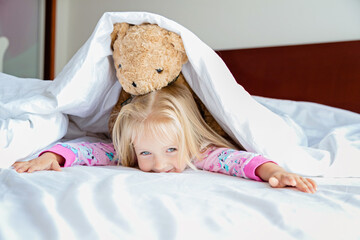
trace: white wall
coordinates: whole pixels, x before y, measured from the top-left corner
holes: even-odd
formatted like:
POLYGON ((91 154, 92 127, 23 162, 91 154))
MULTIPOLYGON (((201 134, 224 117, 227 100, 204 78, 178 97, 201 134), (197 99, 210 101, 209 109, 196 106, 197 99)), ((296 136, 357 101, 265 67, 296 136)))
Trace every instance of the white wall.
POLYGON ((248 48, 255 47, 324 42, 355 40, 360 40, 360 0, 220 0, 126 0, 62 0, 57 2, 57 21, 55 69, 57 74, 88 38, 91 34, 97 22, 104 12, 123 11, 145 11, 159 14, 175 21, 188 28, 211 47, 215 49, 248 48))

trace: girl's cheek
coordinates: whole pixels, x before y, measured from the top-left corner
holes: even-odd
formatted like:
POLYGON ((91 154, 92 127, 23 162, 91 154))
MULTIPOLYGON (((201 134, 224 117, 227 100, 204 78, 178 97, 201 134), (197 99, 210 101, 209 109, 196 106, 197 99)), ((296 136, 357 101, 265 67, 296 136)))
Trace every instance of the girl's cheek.
POLYGON ((140 170, 146 172, 150 172, 152 169, 152 165, 150 159, 146 159, 146 160, 139 158, 138 159, 138 163, 140 170))

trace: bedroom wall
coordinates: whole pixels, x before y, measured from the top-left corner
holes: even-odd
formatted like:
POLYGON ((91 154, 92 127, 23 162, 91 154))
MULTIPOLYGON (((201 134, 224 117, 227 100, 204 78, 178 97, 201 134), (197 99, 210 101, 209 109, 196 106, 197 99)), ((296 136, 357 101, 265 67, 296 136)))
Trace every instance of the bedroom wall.
POLYGON ((6 50, 0 57, 2 61, 2 72, 20 77, 33 78, 43 78, 44 29, 43 31, 45 12, 45 0, 0 0, 0 37, 6 38, 7 47, 3 50, 6 50))
POLYGON ((304 0, 300 1, 288 0, 224 0, 220 2, 216 0, 184 0, 180 1, 172 0, 135 0, 131 1, 121 0, 94 0, 62 0, 57 2, 57 19, 55 73, 58 74, 64 66, 89 37, 103 13, 109 11, 145 11, 157 13, 176 21, 189 29, 210 46, 215 49, 247 48, 269 46, 354 40, 360 40, 360 0, 304 0))

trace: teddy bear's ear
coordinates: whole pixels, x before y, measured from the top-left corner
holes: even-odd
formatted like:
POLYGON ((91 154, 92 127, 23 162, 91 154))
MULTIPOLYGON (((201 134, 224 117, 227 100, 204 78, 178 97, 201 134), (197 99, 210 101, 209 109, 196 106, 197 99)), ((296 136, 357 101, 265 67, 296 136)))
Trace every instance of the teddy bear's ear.
POLYGON ((128 30, 130 25, 128 23, 122 22, 124 23, 115 23, 113 28, 113 32, 111 34, 111 47, 113 51, 113 45, 115 41, 119 38, 123 38, 128 30))
POLYGON ((183 43, 183 42, 180 36, 179 35, 172 32, 169 32, 168 39, 169 43, 178 51, 182 54, 182 58, 183 64, 187 62, 187 57, 183 43))

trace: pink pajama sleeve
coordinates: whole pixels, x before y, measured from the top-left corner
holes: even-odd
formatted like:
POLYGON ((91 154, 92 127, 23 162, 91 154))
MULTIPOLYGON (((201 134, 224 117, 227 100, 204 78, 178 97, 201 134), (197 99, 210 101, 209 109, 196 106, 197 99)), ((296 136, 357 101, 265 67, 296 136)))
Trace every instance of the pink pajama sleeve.
POLYGON ((39 154, 40 155, 46 152, 52 152, 60 155, 65 158, 65 162, 64 167, 68 167, 76 165, 86 165, 90 166, 105 165, 116 165, 118 161, 115 158, 115 151, 112 143, 98 143, 80 142, 77 143, 63 143, 57 144, 50 148, 51 149, 46 150, 39 154))
POLYGON ((204 170, 226 174, 233 176, 241 177, 251 179, 258 181, 262 181, 255 173, 257 167, 267 162, 274 162, 258 154, 253 153, 244 151, 240 151, 226 148, 222 148, 210 147, 203 154, 203 159, 199 160, 195 160, 194 164, 197 167, 204 170))

